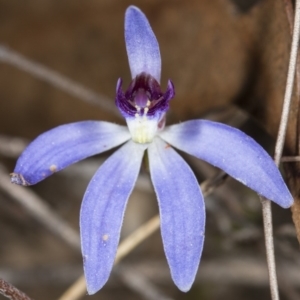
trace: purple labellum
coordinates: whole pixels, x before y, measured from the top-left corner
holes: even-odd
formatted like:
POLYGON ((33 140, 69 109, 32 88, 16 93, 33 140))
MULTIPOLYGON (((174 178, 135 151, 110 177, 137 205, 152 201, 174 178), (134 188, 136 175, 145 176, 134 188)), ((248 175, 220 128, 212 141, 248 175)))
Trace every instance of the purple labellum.
POLYGON ((116 93, 116 104, 122 115, 126 118, 141 116, 146 116, 150 118, 160 116, 164 113, 169 109, 169 102, 175 95, 175 90, 173 84, 169 79, 167 89, 165 93, 162 92, 160 85, 154 77, 146 73, 142 73, 133 79, 125 93, 122 90, 122 81, 120 78, 117 83, 116 93))

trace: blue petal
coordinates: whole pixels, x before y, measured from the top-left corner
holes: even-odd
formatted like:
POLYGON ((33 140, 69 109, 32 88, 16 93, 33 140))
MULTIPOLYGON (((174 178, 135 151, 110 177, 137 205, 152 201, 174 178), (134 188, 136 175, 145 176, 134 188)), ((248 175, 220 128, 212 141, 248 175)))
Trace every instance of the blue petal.
POLYGON ((14 171, 11 175, 11 181, 16 184, 29 185, 35 184, 56 172, 72 164, 85 158, 108 150, 125 142, 130 139, 130 134, 126 127, 106 122, 88 121, 80 122, 63 125, 46 132, 37 137, 24 151, 18 160, 14 171))
POLYGON ((228 174, 263 196, 273 201, 284 208, 289 208, 293 203, 293 198, 286 186, 278 169, 271 158, 262 147, 251 138, 239 130, 229 126, 220 123, 204 120, 193 120, 168 127, 161 133, 161 137, 169 143, 179 149, 206 161, 215 166, 223 170, 228 174))
POLYGON ((116 253, 119 240, 122 222, 127 201, 132 191, 138 175, 144 151, 146 146, 129 141, 106 160, 93 177, 86 191, 81 208, 80 219, 81 243, 84 262, 84 269, 88 293, 93 294, 97 292, 107 281, 111 271, 116 253))
POLYGON ((173 280, 180 290, 187 292, 189 290, 195 278, 203 248, 205 224, 205 207, 203 197, 197 181, 191 169, 176 151, 159 138, 156 138, 152 144, 148 148, 151 178, 158 198, 161 221, 161 230, 165 253, 167 258, 173 280))
POLYGON ((155 36, 147 19, 145 15, 141 11, 141 10, 134 6, 130 6, 126 11, 125 18, 125 38, 126 46, 132 78, 134 78, 143 72, 145 72, 151 75, 160 83, 161 65, 161 60, 159 46, 155 36))

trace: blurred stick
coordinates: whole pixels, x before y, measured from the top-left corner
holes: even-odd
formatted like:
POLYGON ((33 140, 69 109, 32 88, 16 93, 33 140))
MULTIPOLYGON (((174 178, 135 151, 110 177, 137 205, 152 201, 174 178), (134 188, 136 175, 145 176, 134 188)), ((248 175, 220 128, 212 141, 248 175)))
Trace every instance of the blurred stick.
MULTIPOLYGON (((226 255, 227 256, 216 257, 202 261, 196 276, 196 280, 202 283, 203 287, 208 286, 233 285, 233 292, 237 286, 241 286, 250 288, 267 288, 269 284, 267 271, 265 267, 264 259, 261 257, 260 253, 256 253, 250 256, 243 253, 234 253, 230 256, 226 255)), ((147 276, 153 283, 165 286, 170 283, 169 268, 159 260, 149 260, 139 262, 133 265, 137 272, 148 275, 147 276)), ((278 266, 279 277, 285 277, 285 280, 294 288, 299 289, 300 283, 299 279, 300 273, 299 263, 296 264, 290 260, 282 260, 278 266)), ((114 283, 109 283, 111 288, 115 287, 114 283)), ((129 263, 123 263, 122 266, 126 267, 129 263)), ((254 297, 253 297, 253 299, 259 299, 254 297)))
POLYGON ((33 76, 50 84, 57 88, 61 89, 69 94, 94 105, 98 106, 105 111, 109 112, 116 116, 121 117, 114 104, 115 103, 105 96, 96 93, 84 87, 80 84, 38 63, 32 61, 12 50, 7 47, 0 45, 0 61, 7 64, 11 65, 32 75, 33 76))
MULTIPOLYGON (((118 263, 136 247, 146 239, 158 229, 160 224, 159 215, 156 215, 148 221, 142 225, 136 230, 121 242, 118 248, 114 264, 118 263)), ((73 283, 58 300, 76 300, 81 298, 86 292, 86 287, 84 275, 83 275, 73 283)), ((213 192, 213 190, 224 182, 224 179, 228 176, 224 172, 220 172, 214 177, 203 182, 200 186, 202 190, 204 196, 206 196, 213 192)))
POLYGON ((11 299, 12 300, 33 300, 30 298, 24 293, 19 290, 15 287, 9 283, 2 279, 0 279, 0 294, 1 294, 7 298, 11 299))
MULTIPOLYGON (((245 251, 230 253, 209 258, 202 261, 196 276, 196 281, 205 287, 206 286, 233 285, 233 289, 238 286, 242 286, 252 289, 268 288, 269 284, 267 270, 265 267, 265 259, 262 252, 260 251, 248 255, 244 253, 245 251)), ((11 266, 6 268, 0 268, 0 277, 4 278, 15 285, 25 286, 32 288, 37 286, 41 287, 45 285, 50 286, 54 289, 61 289, 62 286, 70 282, 70 278, 75 279, 82 273, 82 264, 75 263, 53 265, 50 261, 48 265, 30 266, 25 268, 21 267, 13 268, 11 266)), ((121 268, 125 274, 129 272, 125 270, 133 270, 138 274, 146 277, 151 283, 165 287, 170 286, 171 281, 169 269, 164 258, 155 259, 147 257, 143 260, 137 260, 119 264, 112 273, 112 279, 107 282, 106 288, 113 290, 119 288, 119 280, 113 280, 119 278, 118 269, 121 268)), ((299 291, 300 285, 300 274, 299 251, 292 248, 293 253, 292 258, 286 255, 281 255, 278 264, 278 271, 279 283, 280 289, 282 283, 281 278, 284 277, 291 287, 299 291), (294 254, 299 258, 294 260, 294 254)), ((280 245, 286 245, 286 241, 281 241, 280 245)), ((101 300, 101 293, 97 296, 101 300)))
POLYGON ((281 162, 300 162, 300 156, 285 156, 287 157, 282 157, 281 160, 281 162))
POLYGON ((17 158, 22 152, 28 144, 29 142, 28 140, 23 138, 10 136, 0 134, 0 154, 11 158, 17 158))
MULTIPOLYGON (((291 101, 297 62, 299 38, 300 26, 300 0, 296 0, 295 15, 291 49, 287 80, 283 106, 281 117, 275 149, 274 161, 277 166, 279 166, 282 154, 286 133, 288 120, 291 101)), ((266 253, 268 266, 270 286, 271 296, 272 300, 279 300, 278 285, 276 271, 276 267, 274 250, 273 231, 271 203, 268 199, 261 198, 264 227, 265 237, 266 253)))
POLYGON ((120 279, 128 286, 138 294, 144 298, 141 299, 154 300, 173 300, 173 298, 168 297, 161 292, 161 291, 157 289, 156 285, 151 283, 148 278, 147 276, 146 276, 141 272, 132 267, 125 267, 124 266, 116 268, 115 272, 118 274, 120 279))
POLYGON ((57 215, 46 203, 46 202, 37 195, 30 189, 15 185, 11 184, 8 176, 8 172, 4 171, 4 169, 0 164, 0 188, 9 195, 27 210, 31 216, 32 216, 45 226, 52 232, 59 237, 73 248, 80 250, 80 241, 79 234, 74 230, 57 215))

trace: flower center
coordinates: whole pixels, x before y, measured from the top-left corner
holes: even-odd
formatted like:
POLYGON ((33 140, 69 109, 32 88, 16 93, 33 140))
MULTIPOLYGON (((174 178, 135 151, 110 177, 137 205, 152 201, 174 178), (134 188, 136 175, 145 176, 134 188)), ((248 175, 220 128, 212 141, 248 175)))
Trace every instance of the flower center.
POLYGON ((117 87, 116 104, 121 113, 125 118, 131 135, 134 142, 141 143, 150 143, 153 139, 158 131, 164 128, 165 120, 165 114, 169 107, 169 102, 175 95, 174 87, 171 81, 168 82, 167 92, 163 93, 159 84, 154 77, 146 73, 142 73, 135 77, 124 94, 122 90, 122 83, 121 79, 118 80, 117 87))
POLYGON ((158 125, 156 120, 154 119, 149 119, 145 116, 139 116, 139 115, 134 119, 126 119, 127 125, 132 137, 132 140, 137 143, 151 143, 156 134, 158 130, 158 125))

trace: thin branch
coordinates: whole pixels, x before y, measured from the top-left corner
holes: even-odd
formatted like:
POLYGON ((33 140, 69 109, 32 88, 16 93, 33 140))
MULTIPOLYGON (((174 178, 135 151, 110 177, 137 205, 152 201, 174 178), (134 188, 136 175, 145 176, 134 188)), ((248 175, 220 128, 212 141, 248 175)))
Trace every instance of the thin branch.
POLYGON ((300 156, 286 156, 285 158, 285 156, 281 158, 281 162, 285 163, 286 162, 300 162, 300 156))
MULTIPOLYGON (((118 263, 136 247, 140 244, 156 231, 159 227, 160 223, 159 219, 159 215, 156 215, 137 229, 120 243, 116 256, 114 264, 118 263)), ((83 275, 75 281, 65 292, 58 300, 77 300, 81 298, 86 292, 86 287, 84 275, 83 275)), ((228 177, 224 172, 220 172, 214 177, 203 182, 200 186, 202 190, 204 196, 206 196, 213 192, 213 190, 224 182, 224 178, 228 177), (214 186, 214 188, 211 187, 214 186)))
MULTIPOLYGON (((269 285, 267 269, 265 267, 265 259, 261 251, 247 255, 243 251, 233 253, 224 255, 218 255, 215 257, 207 258, 201 262, 195 281, 203 285, 212 284, 241 286, 255 288, 267 288, 269 285)), ((75 263, 55 265, 51 264, 37 267, 31 266, 28 268, 19 267, 13 268, 11 266, 6 268, 0 267, 0 277, 4 278, 15 285, 20 285, 32 288, 37 286, 41 287, 45 285, 51 286, 55 289, 59 289, 64 285, 70 282, 70 279, 74 279, 81 275, 82 269, 82 264, 75 263)), ((169 269, 164 258, 156 259, 147 257, 143 260, 137 260, 120 263, 112 272, 112 279, 119 278, 116 269, 120 267, 126 269, 134 269, 137 273, 141 274, 154 284, 167 287, 171 282, 169 269)), ((300 266, 299 259, 294 260, 294 254, 292 254, 292 261, 285 251, 285 255, 281 255, 278 264, 279 285, 281 288, 281 278, 284 277, 293 288, 299 290, 300 286, 300 266)), ((106 287, 109 289, 114 289, 118 288, 119 280, 109 280, 106 287)), ((293 252, 299 257, 298 250, 293 249, 293 252)), ((282 241, 279 245, 286 245, 286 241, 282 241)), ((102 299, 100 293, 98 298, 102 299)))
POLYGON ((24 293, 19 290, 11 284, 2 279, 0 279, 0 294, 1 294, 7 298, 13 300, 33 300, 30 298, 24 293))
POLYGON ((0 61, 7 64, 11 65, 30 74, 35 77, 48 83, 68 93, 69 94, 87 102, 98 106, 102 109, 120 118, 121 116, 117 110, 115 106, 113 101, 105 96, 96 93, 86 88, 80 84, 64 76, 55 71, 51 70, 43 65, 32 61, 7 47, 0 45, 0 61))
MULTIPOLYGON (((239 286, 267 288, 269 284, 267 271, 265 267, 264 260, 259 253, 251 256, 234 253, 231 257, 216 257, 202 261, 195 280, 205 286, 208 284, 213 284, 218 286, 223 285, 234 285, 233 289, 239 286)), ((156 284, 166 285, 170 283, 169 268, 159 260, 149 260, 136 262, 133 266, 139 273, 146 274, 151 281, 156 284)), ((280 278, 283 276, 293 288, 299 289, 300 283, 299 279, 300 275, 300 270, 299 265, 289 260, 283 260, 278 266, 278 271, 280 278)), ((108 283, 112 288, 114 283, 108 283)), ((121 265, 129 265, 124 263, 121 265)))
POLYGON ((49 230, 59 237, 73 248, 79 250, 80 248, 80 241, 79 234, 74 230, 55 213, 46 203, 46 202, 37 195, 30 189, 15 185, 11 184, 7 173, 1 165, 0 168, 0 188, 4 191, 9 195, 21 205, 36 219, 41 223, 46 226, 49 230))
POLYGON ((262 206, 262 210, 264 230, 265 242, 267 262, 269 279, 270 285, 271 299, 274 300, 279 300, 278 286, 276 270, 276 266, 274 249, 273 230, 272 218, 271 203, 270 201, 261 197, 262 206))
MULTIPOLYGON (((296 0, 295 15, 294 27, 292 39, 292 43, 290 57, 287 80, 283 106, 279 128, 277 139, 275 147, 275 153, 274 158, 276 166, 279 166, 282 154, 286 133, 289 113, 294 83, 295 73, 297 63, 298 47, 299 42, 300 22, 300 0, 296 0)), ((278 285, 277 281, 275 257, 274 251, 273 230, 272 220, 271 203, 268 199, 261 198, 265 237, 266 252, 268 267, 269 274, 270 288, 272 300, 279 300, 278 285)))
POLYGON ((288 120, 293 89, 294 83, 295 73, 297 62, 298 49, 300 28, 300 5, 299 0, 296 0, 295 17, 294 29, 293 33, 291 50, 287 80, 283 106, 279 128, 277 140, 275 148, 275 152, 274 159, 277 166, 279 166, 280 161, 282 154, 285 139, 288 120))

